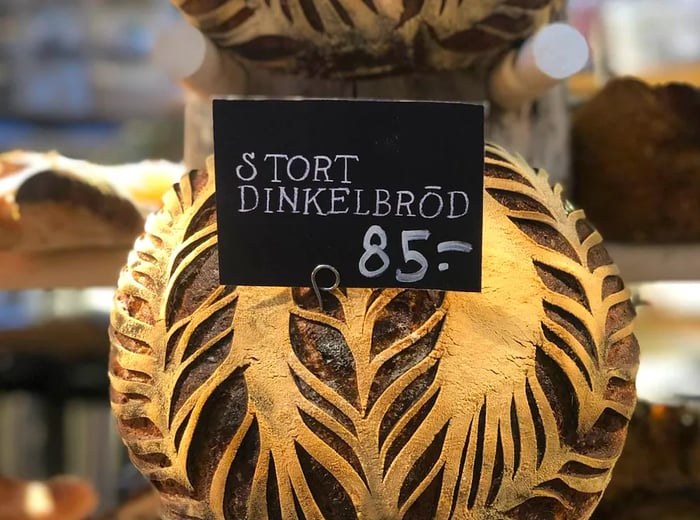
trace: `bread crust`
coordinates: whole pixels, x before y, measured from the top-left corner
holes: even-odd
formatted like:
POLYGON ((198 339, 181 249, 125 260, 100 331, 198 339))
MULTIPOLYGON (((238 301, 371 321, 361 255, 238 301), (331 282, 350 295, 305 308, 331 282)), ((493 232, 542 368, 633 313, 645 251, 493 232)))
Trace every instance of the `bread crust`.
POLYGON ((251 518, 402 519, 587 519, 599 500, 622 447, 635 402, 634 378, 639 354, 631 323, 634 313, 619 273, 581 210, 574 210, 561 198, 561 187, 551 188, 545 175, 499 148, 487 146, 485 164, 483 289, 481 293, 405 290, 339 289, 324 296, 324 311, 309 288, 219 286, 213 171, 192 172, 166 197, 164 209, 150 218, 121 275, 110 322, 112 406, 133 461, 161 492, 164 518, 231 519, 251 518))
POLYGON ((0 154, 0 249, 16 252, 46 252, 72 249, 130 247, 143 228, 146 215, 161 205, 153 203, 155 198, 159 199, 165 189, 163 179, 172 179, 184 172, 184 168, 163 161, 119 166, 101 166, 69 159, 53 152, 45 154, 19 151, 0 154), (136 176, 144 177, 140 183, 133 181, 136 176), (147 182, 154 183, 154 188, 148 191, 147 182), (125 181, 139 186, 136 190, 125 181), (154 197, 150 191, 158 192, 154 197))
POLYGON ((240 63, 317 77, 351 78, 410 72, 461 69, 489 62, 525 38, 563 9, 564 2, 560 0, 469 0, 463 2, 438 0, 363 0, 359 1, 333 0, 326 2, 311 0, 268 1, 245 5, 229 0, 172 0, 193 24, 240 63))

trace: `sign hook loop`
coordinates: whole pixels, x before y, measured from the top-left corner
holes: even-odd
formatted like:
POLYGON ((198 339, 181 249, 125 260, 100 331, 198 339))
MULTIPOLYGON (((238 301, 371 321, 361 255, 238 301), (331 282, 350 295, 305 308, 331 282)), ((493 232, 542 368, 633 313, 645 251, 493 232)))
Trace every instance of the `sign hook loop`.
POLYGON ((332 291, 338 287, 340 283, 340 274, 336 268, 327 264, 318 264, 313 270, 311 274, 311 283, 319 303, 320 310, 324 313, 324 310, 321 291, 329 292, 332 291), (335 278, 333 285, 326 287, 322 287, 318 285, 317 278, 318 273, 324 269, 330 270, 333 274, 335 278))

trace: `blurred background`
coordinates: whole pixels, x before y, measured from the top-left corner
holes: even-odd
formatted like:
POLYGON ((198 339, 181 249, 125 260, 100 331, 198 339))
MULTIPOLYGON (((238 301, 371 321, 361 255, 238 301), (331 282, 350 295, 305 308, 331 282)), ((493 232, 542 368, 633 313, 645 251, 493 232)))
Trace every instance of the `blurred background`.
MULTIPOLYGON (((176 83, 150 61, 150 53, 159 34, 181 20, 180 15, 167 0, 0 0, 0 151, 18 147, 40 150, 56 148, 65 155, 106 163, 125 162, 150 157, 178 160, 182 157, 182 119, 183 93, 176 83)), ((588 69, 570 81, 574 96, 588 97, 610 77, 631 74, 653 81, 682 80, 700 84, 699 50, 700 46, 700 4, 697 0, 570 0, 570 21, 589 38, 594 54, 588 69)))
POLYGON ((0 0, 0 151, 18 147, 40 150, 57 148, 65 155, 106 163, 126 162, 146 157, 180 160, 182 153, 182 94, 178 86, 157 68, 152 66, 149 54, 159 31, 180 20, 180 16, 167 0, 0 0))
MULTIPOLYGON (((151 63, 150 52, 159 33, 182 18, 167 0, 0 0, 0 152, 18 148, 39 151, 57 150, 63 155, 104 164, 128 163, 154 157, 180 162, 183 151, 183 93, 179 85, 151 63)), ((112 288, 0 292, 0 475, 37 480, 64 473, 85 477, 97 487, 103 512, 144 484, 131 467, 114 426, 109 406, 106 360, 108 350, 107 329, 112 288)))
MULTIPOLYGON (((182 158, 184 93, 178 84, 152 63, 150 54, 159 33, 181 19, 167 0, 0 0, 0 152, 16 148, 40 151, 57 150, 65 155, 109 165, 157 157, 179 162, 182 158)), ((129 465, 113 426, 108 404, 106 366, 108 343, 106 335, 112 288, 0 292, 0 475, 39 480, 62 472, 86 477, 98 487, 103 511, 143 483, 129 465)), ((631 73, 652 82, 683 81, 700 86, 700 0, 570 0, 570 21, 587 36, 595 54, 586 70, 569 81, 573 105, 591 97, 610 78, 631 73)), ((641 397, 657 402, 694 402, 700 394, 700 363, 688 363, 689 358, 700 362, 700 284, 655 282, 635 287, 640 302, 639 338, 644 348, 639 385, 641 397)))

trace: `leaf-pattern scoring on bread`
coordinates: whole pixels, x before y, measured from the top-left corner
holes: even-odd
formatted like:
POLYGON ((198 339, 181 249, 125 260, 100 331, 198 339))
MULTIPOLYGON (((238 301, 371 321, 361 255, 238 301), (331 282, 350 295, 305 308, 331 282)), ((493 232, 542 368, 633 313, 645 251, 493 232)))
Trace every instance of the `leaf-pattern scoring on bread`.
POLYGON ((259 0, 243 2, 239 0, 172 0, 183 12, 189 21, 221 47, 231 52, 237 59, 274 68, 317 76, 340 76, 355 77, 418 70, 465 68, 481 57, 492 57, 522 40, 564 8, 563 0, 259 0))
POLYGON ((562 200, 560 187, 550 188, 547 177, 499 148, 488 145, 485 160, 485 215, 483 293, 456 293, 439 291, 346 289, 325 294, 323 313, 310 288, 219 287, 213 175, 193 171, 166 197, 164 210, 152 216, 121 275, 112 316, 110 371, 113 407, 134 464, 160 489, 165 518, 418 519, 568 519, 588 517, 601 496, 620 451, 635 402, 634 381, 638 353, 631 327, 633 310, 617 270, 581 210, 573 210, 562 200))

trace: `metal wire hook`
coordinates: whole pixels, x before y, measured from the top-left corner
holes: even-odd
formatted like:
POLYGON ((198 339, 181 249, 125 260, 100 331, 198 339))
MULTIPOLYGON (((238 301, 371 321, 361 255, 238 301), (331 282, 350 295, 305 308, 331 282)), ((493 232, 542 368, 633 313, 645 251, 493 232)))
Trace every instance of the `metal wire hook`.
POLYGON ((324 312, 323 302, 322 300, 321 291, 329 292, 332 291, 338 287, 340 283, 340 275, 337 269, 330 265, 324 264, 320 264, 314 268, 311 274, 311 283, 319 303, 320 311, 324 312), (327 269, 331 271, 335 277, 335 281, 334 284, 328 287, 319 287, 316 279, 318 272, 324 269, 327 269))

